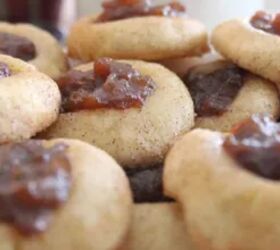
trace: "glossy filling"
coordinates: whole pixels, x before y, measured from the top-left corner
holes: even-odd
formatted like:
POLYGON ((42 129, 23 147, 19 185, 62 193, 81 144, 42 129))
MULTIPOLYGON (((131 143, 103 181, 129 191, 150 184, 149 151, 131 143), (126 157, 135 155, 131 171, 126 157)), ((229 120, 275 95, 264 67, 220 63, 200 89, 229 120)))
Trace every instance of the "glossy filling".
POLYGON ((68 200, 71 186, 71 169, 69 161, 65 153, 67 146, 63 144, 57 144, 49 148, 45 148, 40 141, 29 140, 21 143, 13 143, 0 146, 0 219, 4 222, 12 225, 22 234, 27 236, 45 232, 50 225, 53 212, 60 207, 68 200))
POLYGON ((168 202, 173 201, 169 198, 163 194, 163 182, 162 184, 163 166, 156 166, 156 167, 132 169, 125 169, 127 175, 129 179, 131 188, 133 193, 135 203, 144 203, 148 202, 152 203, 161 202, 168 202))
POLYGON ((0 62, 0 79, 5 78, 11 76, 11 72, 8 65, 6 63, 0 62))
POLYGON ((18 58, 25 61, 29 61, 35 58, 36 56, 36 49, 34 43, 32 42, 28 39, 24 37, 9 33, 0 32, 0 53, 12 56, 13 57, 18 58))
POLYGON ((232 133, 225 141, 223 146, 227 153, 241 165, 244 168, 262 177, 274 180, 280 180, 280 125, 269 118, 269 117, 256 115, 243 122, 235 128, 233 129, 232 133))
POLYGON ((105 22, 118 20, 135 17, 148 16, 160 16, 173 17, 180 16, 186 14, 186 7, 178 2, 174 1, 168 4, 158 6, 154 6, 151 4, 152 0, 112 0, 110 1, 104 1, 102 5, 103 11, 101 15, 97 18, 96 22, 105 22))
POLYGON ((153 93, 156 87, 156 85, 152 79, 148 76, 143 75, 138 71, 134 69, 130 64, 122 63, 106 58, 102 58, 95 61, 93 72, 92 70, 84 72, 77 70, 72 70, 57 80, 62 96, 62 112, 72 112, 82 110, 92 110, 102 108, 124 109, 131 108, 141 108, 147 97, 153 93))
POLYGON ((225 62, 217 62, 199 66, 194 68, 183 78, 184 82, 188 88, 194 102, 195 111, 199 117, 204 117, 221 115, 228 110, 228 108, 234 100, 238 94, 243 85, 243 78, 244 72, 239 68, 233 64, 225 62))
POLYGON ((272 34, 280 35, 280 13, 274 15, 267 13, 264 11, 259 11, 255 13, 255 14, 250 20, 251 25, 255 28, 272 34))

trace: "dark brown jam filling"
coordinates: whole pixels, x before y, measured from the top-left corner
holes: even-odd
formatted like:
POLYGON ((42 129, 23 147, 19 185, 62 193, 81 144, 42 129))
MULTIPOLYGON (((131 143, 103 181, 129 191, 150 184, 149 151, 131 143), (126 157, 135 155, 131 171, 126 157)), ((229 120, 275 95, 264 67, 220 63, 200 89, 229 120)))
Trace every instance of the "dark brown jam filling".
POLYGON ((0 79, 5 78, 11 76, 11 72, 8 65, 2 62, 0 62, 0 79))
POLYGON ((238 94, 243 85, 243 71, 235 65, 223 62, 217 62, 195 67, 183 79, 190 92, 191 95, 194 102, 195 110, 198 116, 202 117, 211 116, 221 115, 227 111, 229 105, 231 104, 238 94))
POLYGON ((59 79, 57 80, 62 96, 62 112, 72 112, 82 110, 89 110, 101 108, 128 109, 126 108, 141 108, 146 98, 154 92, 156 86, 153 80, 148 76, 141 75, 137 70, 133 69, 131 65, 119 62, 106 58, 102 58, 95 61, 93 72, 92 70, 84 72, 76 70, 71 70, 59 79))
POLYGON ((232 133, 225 141, 223 146, 227 153, 232 157, 244 168, 262 177, 274 180, 280 180, 280 124, 276 123, 268 117, 256 115, 245 121, 233 129, 232 133))
POLYGON ((102 6, 104 10, 102 14, 97 18, 96 22, 103 22, 119 20, 128 18, 144 16, 162 16, 173 17, 180 16, 186 14, 186 7, 178 2, 172 2, 168 4, 158 6, 154 6, 151 4, 151 0, 112 0, 103 2, 102 6))
POLYGON ((251 18, 250 22, 253 27, 272 34, 280 35, 280 13, 279 13, 275 15, 269 14, 264 11, 259 11, 255 13, 255 15, 251 18))
POLYGON ((12 56, 13 57, 21 59, 25 61, 29 61, 35 58, 36 56, 36 49, 34 43, 27 39, 27 38, 9 33, 0 32, 0 53, 12 56))
POLYGON ((162 178, 163 170, 162 166, 153 167, 142 169, 143 168, 133 169, 125 169, 127 175, 129 179, 131 188, 133 193, 134 201, 136 203, 144 203, 148 202, 152 203, 163 202, 170 202, 173 200, 163 195, 163 187, 162 178))
POLYGON ((3 222, 11 224, 22 234, 27 236, 44 232, 49 226, 51 222, 53 212, 67 201, 69 196, 71 184, 71 175, 70 164, 65 153, 67 146, 63 144, 57 144, 49 148, 44 148, 40 141, 31 140, 21 143, 7 144, 0 146, 0 218, 3 222))

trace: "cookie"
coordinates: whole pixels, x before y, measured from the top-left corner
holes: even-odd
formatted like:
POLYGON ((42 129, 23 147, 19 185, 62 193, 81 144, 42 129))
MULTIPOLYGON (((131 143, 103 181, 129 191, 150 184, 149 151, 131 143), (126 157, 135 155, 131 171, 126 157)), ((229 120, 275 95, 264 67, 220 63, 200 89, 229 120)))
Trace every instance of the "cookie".
MULTIPOLYGON (((40 137, 47 138, 56 138, 60 137, 80 139, 98 146, 114 157, 122 166, 131 168, 152 166, 162 162, 168 150, 177 137, 191 129, 194 123, 194 114, 193 103, 189 94, 183 83, 176 75, 160 65, 141 61, 123 61, 119 62, 107 59, 101 59, 96 61, 95 65, 97 64, 102 73, 105 66, 105 72, 115 69, 115 72, 105 76, 104 83, 101 83, 101 90, 103 94, 99 96, 95 100, 91 100, 91 93, 100 94, 91 89, 88 93, 86 89, 76 90, 78 97, 81 94, 89 93, 88 99, 84 97, 80 104, 82 108, 72 111, 73 105, 81 100, 75 95, 71 97, 74 101, 64 108, 69 112, 62 112, 59 117, 56 123, 43 133, 40 137), (134 91, 132 83, 129 83, 127 75, 123 75, 123 72, 118 72, 118 67, 129 71, 136 83, 138 78, 144 81, 142 90, 134 90, 141 92, 129 93, 129 91, 134 91), (109 89, 119 88, 116 93, 109 98, 102 84, 110 85, 109 89), (112 78, 121 80, 117 83, 111 82, 112 78), (87 105, 97 104, 93 109, 91 105, 87 110, 87 105), (127 84, 126 87, 121 87, 123 83, 127 84), (103 97, 107 95, 107 100, 103 97), (120 97, 120 99, 114 99, 120 97)), ((73 86, 79 88, 80 84, 87 84, 87 88, 92 88, 93 77, 93 63, 79 66, 76 73, 71 73, 74 80, 73 86)), ((70 96, 73 91, 65 89, 70 96)), ((62 81, 61 86, 70 86, 62 81)))
POLYGON ((191 240, 186 235, 186 229, 183 222, 182 212, 178 204, 168 197, 164 195, 163 190, 162 176, 163 166, 159 165, 144 169, 143 168, 135 169, 125 169, 127 176, 128 176, 135 203, 133 207, 133 219, 131 224, 126 242, 121 250, 150 250, 162 250, 166 249, 183 250, 192 250, 191 240))
POLYGON ((120 59, 160 60, 170 58, 175 58, 187 56, 197 56, 201 55, 208 50, 207 39, 207 32, 205 26, 198 21, 180 14, 185 11, 174 9, 170 4, 165 6, 159 6, 157 11, 145 1, 135 1, 135 3, 127 3, 124 1, 115 0, 103 4, 105 10, 101 14, 84 17, 76 22, 73 26, 71 30, 67 41, 69 54, 72 57, 88 61, 94 60, 100 57, 108 57, 120 59), (112 15, 110 20, 100 20, 100 16, 108 16, 108 12, 112 15), (114 16, 120 13, 120 16, 114 16), (112 7, 107 6, 112 5, 112 7))
POLYGON ((53 123, 57 119, 61 100, 60 92, 56 84, 52 79, 36 70, 33 66, 22 61, 11 57, 10 56, 0 55, 0 83, 1 92, 0 105, 1 109, 0 122, 0 143, 4 143, 14 141, 18 141, 23 139, 27 139, 33 136, 37 133, 45 129, 53 123))
POLYGON ((279 146, 279 126, 269 118, 265 117, 254 116, 235 128, 230 135, 226 135, 208 130, 197 129, 187 134, 179 141, 175 145, 167 157, 165 164, 164 181, 166 194, 178 200, 183 207, 186 226, 199 249, 218 249, 222 250, 233 249, 246 250, 250 249, 259 250, 270 249, 274 250, 279 249, 280 244, 279 237, 279 228, 275 223, 275 219, 279 217, 278 206, 278 194, 279 190, 278 183, 280 178, 279 171, 279 155, 277 147, 279 146), (191 150, 191 154, 187 153, 191 150))
POLYGON ((196 114, 195 127, 200 128, 205 128, 213 130, 226 132, 230 131, 233 126, 238 123, 254 114, 268 114, 275 119, 279 119, 280 111, 279 95, 275 85, 269 81, 259 77, 239 68, 235 65, 229 62, 221 60, 197 66, 191 69, 187 75, 183 77, 184 81, 190 92, 194 101, 196 114))
POLYGON ((180 207, 175 203, 159 203, 155 204, 140 204, 134 205, 133 212, 133 220, 127 240, 122 250, 171 250, 169 249, 178 250, 193 250, 192 242, 189 237, 186 236, 186 230, 183 221, 180 207))
POLYGON ((279 35, 275 34, 256 28, 252 25, 252 20, 244 19, 233 19, 218 25, 213 32, 212 37, 212 42, 216 50, 220 52, 224 57, 231 60, 239 66, 276 83, 279 85, 280 74, 278 69, 280 67, 277 56, 280 50, 280 40, 279 35))
MULTIPOLYGON (((12 249, 16 246, 19 250, 72 250, 76 249, 101 250, 118 249, 125 238, 131 218, 132 206, 131 196, 127 179, 123 171, 112 158, 102 151, 88 144, 74 140, 58 139, 60 140, 46 141, 42 142, 45 157, 39 158, 31 154, 40 155, 42 149, 38 148, 38 141, 26 142, 11 146, 14 152, 19 152, 18 156, 21 163, 17 168, 21 169, 23 164, 27 169, 32 163, 37 170, 41 169, 39 164, 44 164, 44 171, 49 168, 46 179, 42 179, 42 173, 37 176, 18 171, 25 176, 25 181, 32 183, 33 191, 23 191, 30 196, 22 196, 21 200, 11 205, 19 209, 23 209, 19 206, 28 202, 30 208, 25 208, 25 217, 31 213, 33 219, 38 217, 38 211, 48 212, 47 217, 41 214, 34 227, 40 232, 29 234, 24 234, 15 227, 15 222, 23 226, 23 221, 18 219, 18 213, 12 215, 14 219, 10 221, 5 217, 2 206, 0 225, 1 236, 0 249, 12 249), (57 206, 56 199, 63 200, 63 204, 57 206), (44 180, 53 180, 45 187, 44 180), (65 163, 69 164, 70 168, 66 172, 65 163), (27 163, 26 157, 33 159, 27 163), (52 175, 56 168, 60 168, 52 175), (69 172, 71 177, 67 176, 69 172)), ((9 193, 9 198, 15 202, 16 197, 9 193)), ((26 220, 29 230, 32 220, 26 220)), ((4 156, 2 155, 3 145, 0 149, 1 154, 0 161, 4 156)), ((2 180, 1 187, 8 184, 2 180)), ((3 192, 1 188, 0 196, 3 200, 3 192)), ((16 183, 15 179, 8 179, 16 183)), ((8 150, 6 155, 12 153, 8 150)), ((22 182, 16 184, 24 185, 22 182)))
POLYGON ((40 71, 48 75, 53 78, 59 77, 59 75, 67 70, 67 62, 61 47, 54 37, 45 31, 32 25, 28 24, 12 24, 4 22, 0 22, 0 53, 6 54, 23 60, 29 63, 34 65, 40 71))

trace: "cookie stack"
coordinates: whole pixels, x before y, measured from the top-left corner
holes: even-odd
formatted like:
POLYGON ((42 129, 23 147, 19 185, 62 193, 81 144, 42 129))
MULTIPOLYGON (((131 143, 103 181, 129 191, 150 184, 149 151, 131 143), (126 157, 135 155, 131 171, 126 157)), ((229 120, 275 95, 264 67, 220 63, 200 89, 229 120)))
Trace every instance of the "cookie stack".
POLYGON ((276 122, 280 115, 280 110, 277 54, 280 30, 279 17, 259 12, 249 20, 235 20, 223 23, 214 30, 210 44, 205 26, 191 17, 184 6, 177 2, 156 6, 148 0, 111 0, 102 2, 103 12, 79 19, 71 28, 67 42, 67 56, 52 35, 30 25, 0 23, 0 79, 2 88, 0 102, 1 111, 0 142, 0 249, 45 250, 191 250, 199 249, 280 250, 278 227, 275 221, 278 211, 278 181, 280 177, 280 127, 276 122), (212 46, 221 54, 213 56, 206 56, 212 46), (70 67, 68 60, 79 62, 78 66, 70 67))

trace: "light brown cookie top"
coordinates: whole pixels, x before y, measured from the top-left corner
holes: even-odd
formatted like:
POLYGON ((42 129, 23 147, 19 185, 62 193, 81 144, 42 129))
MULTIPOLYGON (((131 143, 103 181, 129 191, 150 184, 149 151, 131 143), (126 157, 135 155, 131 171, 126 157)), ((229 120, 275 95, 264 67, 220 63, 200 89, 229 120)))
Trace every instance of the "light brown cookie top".
POLYGON ((12 226, 6 223, 0 222, 1 240, 0 245, 0 249, 38 250, 74 250, 78 249, 93 250, 107 250, 116 249, 122 244, 128 229, 132 207, 131 195, 128 182, 122 169, 118 166, 116 162, 104 152, 94 147, 80 141, 59 139, 60 140, 44 141, 44 147, 50 147, 59 144, 67 145, 66 154, 71 166, 72 183, 71 184, 70 195, 65 204, 54 211, 52 215, 52 219, 48 228, 39 235, 27 236, 19 234, 14 230, 12 226))
POLYGON ((27 139, 51 125, 56 119, 58 115, 61 98, 59 90, 56 84, 52 79, 36 70, 33 66, 22 61, 5 55, 0 55, 0 62, 7 66, 10 72, 10 74, 5 77, 0 79, 0 89, 1 93, 0 104, 1 109, 0 122, 0 142, 3 143, 13 141, 18 141, 23 139, 27 139))
POLYGON ((254 114, 269 114, 276 120, 280 114, 280 106, 278 90, 274 84, 270 82, 239 68, 235 65, 227 61, 220 60, 213 62, 199 65, 191 69, 188 74, 183 77, 184 81, 190 92, 195 104, 195 110, 197 114, 195 127, 200 128, 205 128, 213 130, 226 132, 230 131, 233 126, 238 123, 254 114))
POLYGON ((188 234, 183 221, 182 211, 179 205, 175 203, 156 203, 154 204, 138 204, 133 206, 133 219, 128 236, 128 239, 121 250, 171 250, 169 249, 178 250, 193 250, 192 242, 188 234))
POLYGON ((279 35, 273 34, 254 27, 252 25, 248 19, 235 19, 224 22, 216 27, 212 34, 212 42, 216 50, 220 52, 223 56, 237 64, 237 65, 274 82, 279 85, 280 74, 278 70, 280 66, 277 56, 280 51, 280 39, 279 35))
MULTIPOLYGON (((120 62, 128 64, 145 76, 149 76, 155 84, 155 90, 146 99, 141 107, 137 108, 126 108, 122 110, 111 108, 105 108, 90 110, 82 110, 74 112, 61 113, 56 123, 41 135, 45 138, 55 138, 59 137, 74 138, 78 138, 98 146, 112 155, 122 166, 129 167, 145 167, 154 165, 162 162, 166 153, 177 137, 191 129, 194 123, 194 114, 193 103, 189 94, 183 83, 176 75, 160 65, 141 61, 122 61, 120 62)), ((78 69, 84 71, 92 70, 92 63, 78 67, 78 69)))
POLYGON ((58 42, 52 35, 45 31, 32 25, 28 24, 13 24, 4 22, 0 22, 0 53, 7 54, 13 56, 12 48, 14 48, 14 52, 18 51, 23 42, 25 47, 21 48, 23 52, 27 53, 28 51, 32 53, 31 54, 30 59, 26 58, 26 60, 29 63, 34 65, 40 71, 48 75, 53 78, 59 77, 58 76, 67 70, 67 64, 65 56, 58 42), (4 46, 4 42, 5 42, 5 49, 4 46))
POLYGON ((228 137, 220 133, 205 130, 197 129, 185 135, 172 149, 167 158, 165 165, 164 181, 166 193, 175 198, 182 204, 187 227, 199 249, 237 249, 244 250, 253 249, 257 250, 270 249, 275 250, 279 248, 279 228, 275 223, 275 219, 279 217, 279 180, 269 179, 275 177, 279 179, 278 168, 272 163, 278 162, 278 157, 272 158, 274 154, 269 148, 279 143, 274 131, 279 131, 278 125, 263 120, 261 125, 257 130, 255 124, 249 129, 244 127, 237 133, 241 133, 232 142, 240 148, 234 146, 233 152, 239 159, 230 155, 223 144, 228 137), (258 131, 260 127, 263 134, 261 137, 258 131), (252 157, 247 152, 254 153, 252 157), (255 174, 251 171, 261 171, 255 174), (271 177, 263 177, 259 175, 266 175, 271 177), (249 133, 249 140, 245 139, 249 133), (253 146, 253 152, 249 147, 253 146))
MULTIPOLYGON (((207 37, 207 32, 205 26, 198 21, 188 17, 172 15, 170 16, 159 16, 158 11, 150 14, 140 15, 131 15, 126 18, 117 19, 101 22, 99 20, 100 15, 94 15, 82 18, 73 25, 68 40, 68 48, 70 56, 88 61, 104 56, 121 59, 160 60, 170 58, 175 58, 187 56, 197 56, 201 55, 208 50, 207 37)), ((145 1, 135 1, 135 4, 128 3, 122 3, 124 5, 122 12, 124 8, 129 14, 145 1)), ((119 13, 119 9, 112 8, 112 12, 119 13)), ((107 5, 122 1, 113 1, 107 5)))

